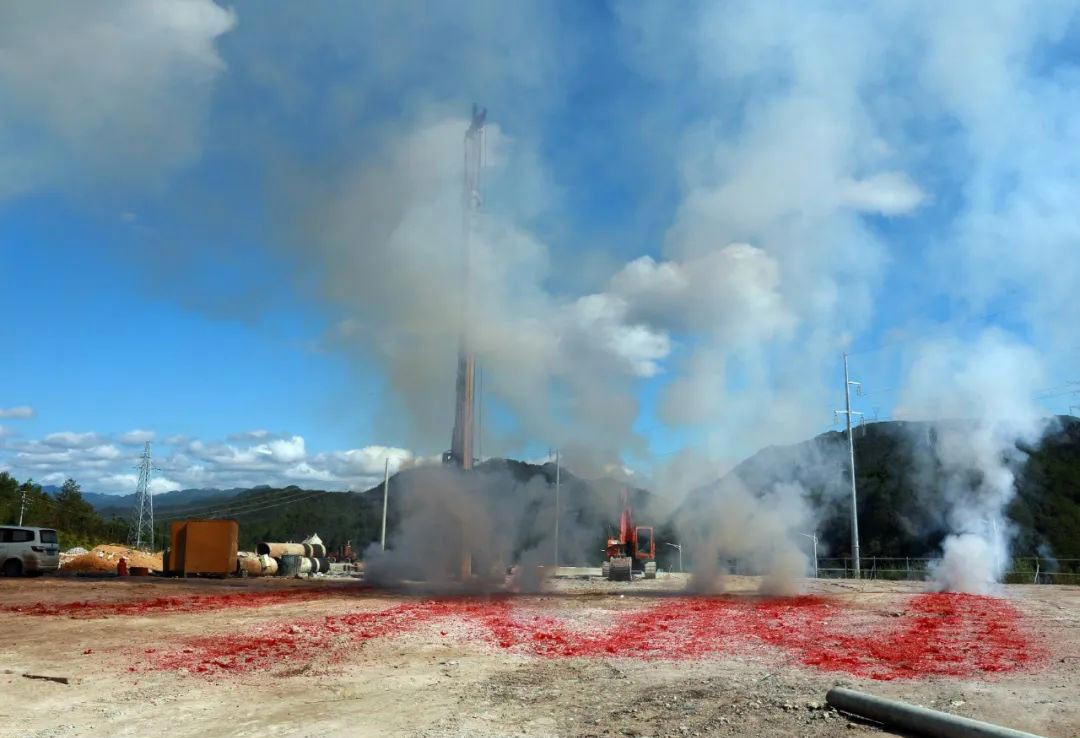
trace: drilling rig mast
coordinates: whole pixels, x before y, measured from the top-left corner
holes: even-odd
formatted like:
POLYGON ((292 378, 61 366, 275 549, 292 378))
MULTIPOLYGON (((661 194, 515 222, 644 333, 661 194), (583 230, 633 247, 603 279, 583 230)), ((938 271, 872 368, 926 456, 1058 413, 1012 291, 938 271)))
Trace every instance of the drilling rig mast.
POLYGON ((464 138, 464 165, 462 245, 461 316, 456 387, 455 418, 450 450, 444 454, 444 462, 468 470, 472 468, 474 457, 474 415, 475 359, 470 334, 472 320, 471 241, 476 218, 482 203, 480 188, 480 176, 483 160, 484 125, 487 111, 474 103, 471 121, 464 138))

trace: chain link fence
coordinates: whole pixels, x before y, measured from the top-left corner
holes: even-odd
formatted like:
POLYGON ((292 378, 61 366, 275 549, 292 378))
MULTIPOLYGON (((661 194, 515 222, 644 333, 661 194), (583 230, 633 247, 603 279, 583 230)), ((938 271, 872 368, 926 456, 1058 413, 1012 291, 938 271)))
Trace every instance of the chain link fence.
MULTIPOLYGON (((1012 559, 1004 577, 1005 583, 1052 584, 1080 584, 1080 559, 1053 559, 1033 557, 1017 557, 1012 559)), ((868 579, 925 581, 933 578, 934 565, 941 559, 924 558, 874 557, 861 557, 861 576, 868 579)), ((818 558, 818 578, 854 578, 854 570, 850 557, 818 558)))

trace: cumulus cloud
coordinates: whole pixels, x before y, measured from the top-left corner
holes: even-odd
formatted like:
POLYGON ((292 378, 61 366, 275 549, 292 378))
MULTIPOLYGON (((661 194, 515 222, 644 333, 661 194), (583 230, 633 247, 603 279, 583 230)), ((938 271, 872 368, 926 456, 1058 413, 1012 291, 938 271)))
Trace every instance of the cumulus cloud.
MULTIPOLYGON (((387 459, 392 473, 415 463, 435 463, 439 459, 417 459, 411 451, 398 447, 374 445, 353 449, 310 452, 303 436, 288 434, 269 439, 270 433, 260 433, 246 443, 211 441, 171 436, 152 447, 154 470, 150 488, 155 494, 183 488, 224 488, 295 484, 331 490, 365 489, 381 481, 387 459)), ((61 432, 50 434, 40 440, 11 440, 0 446, 0 462, 19 477, 32 477, 40 483, 51 484, 57 479, 76 478, 86 491, 113 494, 129 494, 135 490, 140 452, 137 448, 121 448, 104 434, 61 432)), ((129 447, 122 439, 134 433, 153 436, 152 431, 134 431, 116 435, 116 442, 129 447)), ((229 435, 233 439, 252 435, 248 432, 229 435)))
POLYGON ((848 182, 844 188, 844 202, 856 209, 891 216, 909 213, 923 203, 926 194, 903 172, 883 172, 860 180, 848 182))
POLYGON ((35 417, 36 413, 35 409, 30 406, 15 406, 8 408, 0 408, 0 418, 15 419, 29 419, 35 417))
POLYGON ((69 431, 50 433, 44 437, 41 442, 46 446, 69 449, 84 449, 99 445, 102 440, 101 436, 92 432, 87 432, 81 433, 69 431))
POLYGON ((119 442, 125 445, 142 445, 155 439, 155 432, 147 430, 136 429, 121 434, 116 438, 119 442))

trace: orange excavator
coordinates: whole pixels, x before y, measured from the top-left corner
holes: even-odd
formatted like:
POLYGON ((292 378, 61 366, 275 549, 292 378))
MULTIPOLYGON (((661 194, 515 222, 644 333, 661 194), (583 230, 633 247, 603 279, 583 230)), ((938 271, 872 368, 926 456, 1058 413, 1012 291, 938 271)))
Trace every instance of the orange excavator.
POLYGON ((655 546, 652 526, 635 526, 632 507, 629 502, 628 489, 623 490, 623 508, 619 522, 618 537, 608 537, 602 569, 603 577, 614 581, 631 581, 635 572, 641 572, 646 579, 654 579, 656 575, 655 546))

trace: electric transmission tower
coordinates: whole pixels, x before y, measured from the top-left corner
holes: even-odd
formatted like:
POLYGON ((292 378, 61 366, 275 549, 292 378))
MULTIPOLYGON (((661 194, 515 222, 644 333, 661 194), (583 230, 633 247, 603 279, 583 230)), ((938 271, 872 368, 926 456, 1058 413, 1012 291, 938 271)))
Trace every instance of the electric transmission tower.
POLYGON ((153 469, 152 463, 151 442, 147 441, 137 467, 139 473, 136 494, 136 507, 131 537, 134 548, 142 548, 145 542, 152 551, 154 547, 154 523, 152 495, 149 489, 150 474, 153 469))

